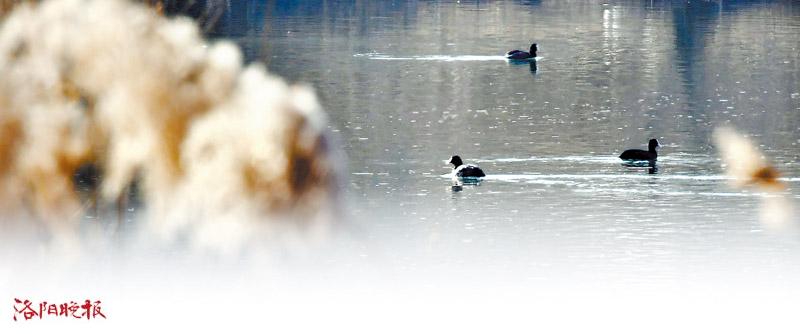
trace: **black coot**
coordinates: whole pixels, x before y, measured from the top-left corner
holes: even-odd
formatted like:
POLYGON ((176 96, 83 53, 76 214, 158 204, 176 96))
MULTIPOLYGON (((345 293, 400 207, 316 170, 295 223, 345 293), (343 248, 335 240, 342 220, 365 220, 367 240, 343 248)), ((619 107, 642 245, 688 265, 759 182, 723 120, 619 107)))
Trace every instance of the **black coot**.
POLYGON ((537 55, 536 53, 538 49, 536 44, 535 43, 530 46, 529 52, 527 52, 519 50, 514 50, 510 51, 506 54, 506 58, 511 59, 532 59, 536 57, 537 55))
POLYGON ((451 157, 448 163, 454 165, 454 175, 457 177, 482 177, 486 176, 484 172, 478 167, 473 165, 465 165, 461 159, 457 154, 451 157))
POLYGON ((657 160, 657 153, 656 148, 660 146, 659 142, 655 139, 651 139, 649 142, 647 151, 638 149, 630 149, 623 152, 619 157, 620 159, 625 160, 646 160, 653 161, 657 160))

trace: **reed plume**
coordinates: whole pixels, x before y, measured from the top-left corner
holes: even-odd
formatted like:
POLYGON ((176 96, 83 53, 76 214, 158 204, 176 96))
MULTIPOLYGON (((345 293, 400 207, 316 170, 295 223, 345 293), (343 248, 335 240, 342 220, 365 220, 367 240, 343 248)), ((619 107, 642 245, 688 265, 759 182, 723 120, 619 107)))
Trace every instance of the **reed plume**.
POLYGON ((752 185, 764 190, 781 190, 785 189, 785 184, 779 180, 780 173, 774 167, 767 163, 762 154, 749 139, 739 134, 731 128, 725 127, 717 129, 714 133, 714 138, 721 155, 727 173, 731 178, 732 184, 737 187, 752 185))
POLYGON ((98 199, 109 204, 124 196, 132 184, 139 182, 146 212, 146 223, 169 236, 181 230, 199 240, 209 239, 206 226, 215 231, 225 230, 227 222, 252 228, 275 224, 276 217, 296 217, 301 225, 329 209, 336 189, 334 156, 325 133, 325 116, 310 88, 289 85, 266 72, 261 64, 244 65, 239 49, 229 41, 205 42, 194 22, 187 18, 166 18, 143 5, 119 0, 65 0, 18 4, 4 19, 0 31, 0 211, 6 222, 40 223, 56 236, 73 232, 84 211, 72 177, 81 166, 92 165, 102 172, 98 199))
POLYGON ((738 188, 751 187, 767 193, 761 195, 760 214, 760 221, 765 225, 771 228, 784 228, 789 226, 792 219, 793 207, 784 192, 787 188, 786 184, 780 178, 780 174, 777 169, 768 163, 760 151, 750 140, 731 128, 723 127, 715 130, 714 135, 714 140, 722 158, 723 164, 731 181, 731 185, 738 188))

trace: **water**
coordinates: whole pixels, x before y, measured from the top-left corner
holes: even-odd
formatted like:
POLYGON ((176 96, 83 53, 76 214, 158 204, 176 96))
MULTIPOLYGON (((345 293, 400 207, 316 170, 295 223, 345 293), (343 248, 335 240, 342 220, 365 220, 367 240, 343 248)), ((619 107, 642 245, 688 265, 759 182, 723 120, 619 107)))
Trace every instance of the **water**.
POLYGON ((729 188, 710 138, 714 128, 729 124, 750 135, 784 174, 797 203, 800 110, 800 6, 793 2, 767 1, 670 2, 654 1, 444 1, 422 2, 299 1, 234 6, 221 19, 211 36, 234 37, 247 51, 249 59, 266 62, 270 70, 293 81, 308 83, 318 89, 348 158, 347 192, 350 218, 358 222, 369 252, 379 253, 389 268, 440 264, 474 273, 494 272, 548 281, 563 280, 563 274, 657 286, 673 283, 688 272, 711 277, 747 268, 746 281, 765 279, 799 283, 800 238, 789 232, 774 233, 759 222, 760 193, 729 188), (443 160, 454 154, 483 167, 490 176, 478 186, 452 186, 443 160), (625 148, 645 148, 648 138, 658 138, 662 144, 657 172, 622 166, 616 156, 625 148), (525 49, 533 42, 539 43, 539 59, 534 62, 509 62, 501 57, 509 49, 525 49))

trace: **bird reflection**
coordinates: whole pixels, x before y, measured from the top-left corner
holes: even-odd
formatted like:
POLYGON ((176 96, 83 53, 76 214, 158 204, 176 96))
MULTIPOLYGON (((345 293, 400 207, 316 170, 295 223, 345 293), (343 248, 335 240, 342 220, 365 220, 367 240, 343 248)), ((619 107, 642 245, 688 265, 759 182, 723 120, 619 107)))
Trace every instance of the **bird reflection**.
POLYGON ((657 160, 642 160, 638 161, 634 160, 627 160, 622 162, 622 166, 626 167, 635 168, 640 168, 647 167, 648 174, 657 174, 658 172, 657 160))
POLYGON ((536 60, 534 59, 508 59, 507 62, 513 66, 516 65, 521 65, 528 64, 529 66, 530 71, 532 75, 536 75, 538 69, 536 60))
POLYGON ((648 165, 648 174, 657 174, 658 170, 658 168, 656 164, 656 160, 649 160, 648 165))
POLYGON ((463 191, 465 186, 480 186, 481 180, 480 178, 466 177, 453 177, 451 186, 449 187, 451 191, 455 193, 463 191))

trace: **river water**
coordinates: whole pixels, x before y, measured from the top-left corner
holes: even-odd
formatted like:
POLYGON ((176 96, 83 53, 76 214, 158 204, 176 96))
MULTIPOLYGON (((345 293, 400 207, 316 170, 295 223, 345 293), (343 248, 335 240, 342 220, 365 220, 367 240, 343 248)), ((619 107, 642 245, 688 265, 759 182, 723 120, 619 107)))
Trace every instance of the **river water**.
POLYGON ((316 87, 347 157, 346 193, 349 219, 355 221, 368 252, 378 253, 397 270, 424 262, 436 267, 546 280, 561 280, 565 274, 590 282, 597 278, 647 285, 671 284, 690 271, 712 277, 738 271, 744 281, 799 283, 800 239, 792 232, 772 230, 760 222, 760 192, 729 188, 710 135, 718 126, 732 126, 751 137, 784 175, 791 189, 800 184, 800 5, 786 1, 410 1, 279 1, 266 4, 249 3, 229 7, 210 34, 237 40, 251 60, 265 62, 272 73, 316 87), (452 187, 444 161, 454 154, 480 166, 490 175, 477 186, 452 187), (658 138, 661 143, 657 172, 623 166, 616 156, 626 148, 645 148, 648 138, 658 138), (511 63, 501 57, 509 49, 526 49, 533 41, 539 45, 538 61, 511 63))

